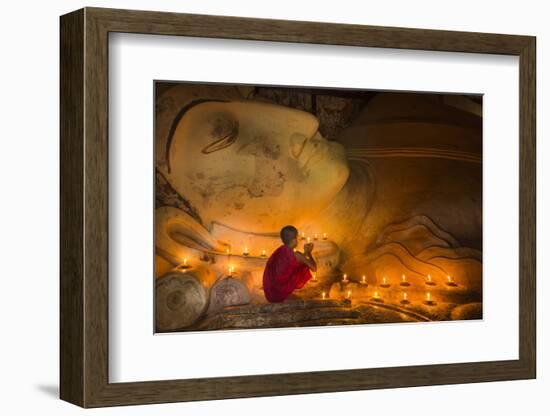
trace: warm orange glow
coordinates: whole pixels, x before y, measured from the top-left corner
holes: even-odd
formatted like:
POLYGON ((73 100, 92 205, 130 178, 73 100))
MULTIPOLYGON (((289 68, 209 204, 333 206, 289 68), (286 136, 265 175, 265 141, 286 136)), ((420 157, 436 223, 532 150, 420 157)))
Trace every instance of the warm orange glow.
POLYGON ((378 299, 379 298, 379 294, 378 291, 375 291, 374 294, 374 298, 378 299))
POLYGON ((452 279, 450 275, 448 275, 447 278, 449 283, 452 283, 452 279))
POLYGON ((307 239, 307 243, 310 243, 311 241, 311 239, 308 235, 307 239))
POLYGON ((312 274, 312 280, 315 281, 317 280, 317 277, 315 272, 313 273, 312 274))
POLYGON ((431 276, 432 275, 428 274, 428 281, 431 282, 432 280, 431 276))
POLYGON ((266 255, 266 251, 264 248, 261 253, 261 255, 265 257, 266 255))
POLYGON ((232 276, 232 275, 235 271, 235 267, 231 265, 228 268, 229 275, 232 276))
POLYGON ((318 240, 318 234, 314 234, 314 240, 318 240))
POLYGON ((323 240, 326 240, 327 238, 327 234, 325 233, 323 233, 323 240))
POLYGON ((403 292, 403 300, 407 300, 407 292, 403 292))
POLYGON ((326 297, 326 292, 322 292, 322 299, 325 299, 326 297))
POLYGON ((383 284, 386 285, 387 283, 387 278, 385 277, 383 277, 383 284))
POLYGON ((347 282, 347 274, 343 274, 343 280, 341 281, 346 282, 347 282))
POLYGON ((244 249, 243 255, 248 255, 249 254, 248 249, 246 246, 244 249))
POLYGON ((430 302, 432 301, 431 297, 431 293, 429 292, 427 292, 426 295, 426 299, 429 303, 430 302))
POLYGON ((406 277, 403 273, 402 277, 402 281, 405 282, 406 281, 406 277))
POLYGON ((187 258, 184 258, 183 263, 184 266, 187 266, 187 260, 188 262, 187 258))
POLYGON ((366 283, 366 277, 364 274, 362 277, 362 283, 366 283))
POLYGON ((348 290, 346 298, 349 298, 347 299, 351 298, 352 291, 350 290, 348 290))
POLYGON ((228 248, 226 248, 226 253, 229 254, 230 253, 230 249, 228 248))

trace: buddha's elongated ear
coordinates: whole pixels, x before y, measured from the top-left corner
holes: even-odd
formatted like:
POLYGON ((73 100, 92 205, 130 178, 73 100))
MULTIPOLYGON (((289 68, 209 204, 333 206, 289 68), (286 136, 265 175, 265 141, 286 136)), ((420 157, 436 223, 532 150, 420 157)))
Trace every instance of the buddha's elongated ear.
POLYGON ((200 104, 208 102, 230 102, 226 100, 200 99, 196 99, 181 108, 176 115, 170 127, 166 140, 165 157, 167 168, 168 173, 171 173, 170 159, 169 158, 170 148, 173 141, 173 137, 176 130, 179 124, 187 112, 194 107, 200 104))

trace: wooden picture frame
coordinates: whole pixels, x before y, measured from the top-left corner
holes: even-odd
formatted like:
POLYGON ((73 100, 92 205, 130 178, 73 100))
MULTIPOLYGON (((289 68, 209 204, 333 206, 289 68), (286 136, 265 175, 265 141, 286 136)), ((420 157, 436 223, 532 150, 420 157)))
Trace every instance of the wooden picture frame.
POLYGON ((83 407, 93 407, 342 391, 536 378, 536 354, 535 191, 535 66, 536 38, 528 36, 462 32, 249 18, 93 8, 86 8, 62 16, 60 20, 61 107, 60 202, 60 398, 83 407), (520 207, 519 330, 519 360, 514 360, 312 372, 138 382, 110 383, 108 377, 108 67, 108 36, 111 32, 256 40, 508 55, 519 56, 520 183, 519 188, 520 207))

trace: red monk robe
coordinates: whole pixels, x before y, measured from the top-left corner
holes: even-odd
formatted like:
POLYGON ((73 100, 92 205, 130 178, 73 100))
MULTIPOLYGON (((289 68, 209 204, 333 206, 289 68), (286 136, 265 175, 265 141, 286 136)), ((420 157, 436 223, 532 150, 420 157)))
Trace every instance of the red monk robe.
POLYGON ((296 289, 302 288, 309 279, 313 278, 307 265, 298 261, 292 249, 283 244, 273 252, 267 262, 263 276, 263 288, 266 298, 271 302, 282 302, 296 289))

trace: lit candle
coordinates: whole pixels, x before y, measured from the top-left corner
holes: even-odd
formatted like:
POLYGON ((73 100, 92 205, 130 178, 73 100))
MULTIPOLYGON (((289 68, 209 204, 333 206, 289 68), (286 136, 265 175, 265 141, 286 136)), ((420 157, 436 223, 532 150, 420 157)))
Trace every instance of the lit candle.
POLYGON ((324 300, 326 297, 326 293, 324 292, 322 292, 322 299, 324 300))
POLYGON ((318 234, 314 234, 314 240, 318 240, 318 234))
POLYGON ((311 241, 311 239, 308 235, 307 239, 307 243, 310 243, 311 241))
POLYGON ((361 283, 364 284, 366 283, 366 277, 364 274, 362 277, 361 283))
POLYGON ((315 272, 313 273, 312 274, 312 281, 317 281, 316 272, 315 272))
POLYGON ((347 293, 346 298, 349 299, 351 298, 352 291, 350 290, 348 290, 347 293))
POLYGON ((323 240, 326 240, 327 238, 327 234, 325 233, 323 233, 323 240))
POLYGON ((266 257, 266 251, 264 248, 261 253, 262 258, 263 257, 266 257))
POLYGON ((373 295, 373 299, 371 299, 377 302, 382 302, 382 299, 381 299, 378 291, 375 291, 373 295))
POLYGON ((177 269, 184 270, 184 271, 190 268, 189 264, 188 263, 188 259, 186 258, 184 258, 182 263, 178 266, 177 265, 177 269))
POLYGON ((426 301, 424 303, 428 305, 433 305, 436 303, 433 300, 430 292, 427 292, 426 295, 426 301))
POLYGON ((347 274, 344 273, 343 276, 343 280, 341 281, 346 282, 347 282, 347 274))
POLYGON ((247 246, 246 248, 245 246, 243 254, 244 256, 248 256, 249 254, 247 246))
POLYGON ((400 284, 402 286, 409 286, 410 284, 406 281, 406 277, 404 273, 402 276, 402 280, 400 284))
POLYGON ((390 286, 390 284, 388 282, 387 278, 384 276, 382 280, 382 284, 379 286, 386 288, 390 286))
POLYGON ((402 299, 400 302, 401 304, 405 305, 410 303, 408 299, 408 296, 406 292, 403 292, 402 299))
POLYGON ((235 269, 233 265, 232 267, 231 264, 228 268, 229 276, 233 276, 231 275, 233 274, 235 269))
POLYGON ((301 238, 302 240, 305 239, 305 232, 302 232, 301 234, 301 238))
POLYGON ((405 300, 406 302, 407 298, 407 294, 405 291, 403 294, 403 300, 405 300))
POLYGON ((227 247, 225 251, 227 252, 225 253, 229 255, 230 253, 230 249, 228 248, 227 247))
POLYGON ((435 282, 434 283, 430 274, 428 274, 426 284, 432 286, 433 286, 437 284, 435 282))
POLYGON ((448 282, 447 280, 447 285, 450 286, 458 286, 456 282, 454 282, 454 281, 450 275, 448 275, 447 278, 448 282))

